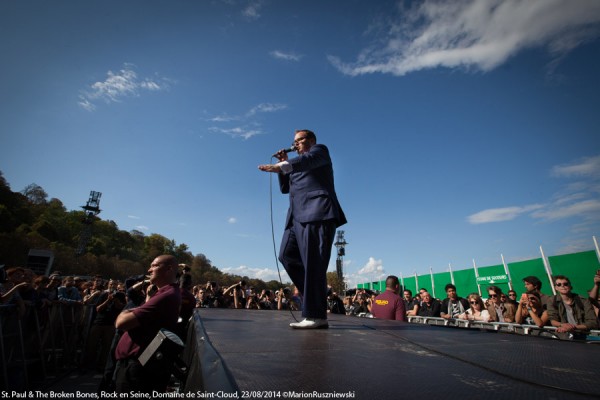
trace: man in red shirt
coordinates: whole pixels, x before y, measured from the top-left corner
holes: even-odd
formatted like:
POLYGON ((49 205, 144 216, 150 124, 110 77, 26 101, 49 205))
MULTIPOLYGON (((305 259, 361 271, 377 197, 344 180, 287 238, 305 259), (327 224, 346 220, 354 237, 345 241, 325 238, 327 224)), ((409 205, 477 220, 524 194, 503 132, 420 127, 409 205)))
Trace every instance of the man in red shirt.
POLYGON ((382 319, 406 321, 404 302, 403 301, 398 294, 400 286, 398 278, 392 275, 387 277, 386 282, 386 290, 381 294, 376 297, 372 305, 371 312, 374 317, 382 319))
POLYGON ((181 301, 180 287, 176 284, 176 278, 179 266, 174 256, 168 255, 162 255, 155 258, 148 271, 150 278, 150 283, 158 289, 154 295, 147 294, 146 302, 141 306, 124 311, 116 318, 115 328, 125 331, 118 344, 115 353, 117 364, 115 384, 118 393, 128 393, 132 391, 149 393, 153 391, 164 392, 170 377, 170 370, 158 371, 148 370, 139 363, 138 357, 154 338, 161 328, 172 332, 176 331, 181 301))

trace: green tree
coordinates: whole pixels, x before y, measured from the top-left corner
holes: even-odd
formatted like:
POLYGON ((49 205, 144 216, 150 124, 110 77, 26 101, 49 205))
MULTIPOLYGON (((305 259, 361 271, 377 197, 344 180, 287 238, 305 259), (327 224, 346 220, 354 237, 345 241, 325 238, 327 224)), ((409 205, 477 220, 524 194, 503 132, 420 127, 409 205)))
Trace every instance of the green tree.
POLYGON ((21 193, 34 205, 41 205, 46 204, 48 195, 42 187, 34 183, 32 183, 24 188, 21 193))
POLYGON ((79 236, 85 227, 86 215, 84 211, 78 210, 67 211, 63 203, 57 198, 49 199, 44 189, 35 183, 29 185, 21 192, 13 192, 0 170, 0 263, 11 265, 25 265, 29 249, 36 248, 50 249, 54 252, 55 258, 53 270, 60 270, 63 274, 82 275, 98 275, 120 279, 146 273, 152 259, 161 254, 171 254, 177 257, 180 262, 190 265, 194 282, 216 281, 223 286, 230 285, 243 279, 258 290, 265 288, 276 290, 282 285, 277 280, 266 283, 261 280, 229 274, 223 274, 206 255, 200 253, 193 255, 185 243, 178 244, 173 240, 156 233, 146 236, 136 229, 129 232, 120 230, 115 222, 110 220, 103 220, 96 216, 91 218, 91 238, 88 244, 89 251, 77 257, 75 252, 79 244, 79 236))
POLYGON ((343 295, 345 291, 345 285, 343 281, 339 279, 337 272, 327 272, 327 284, 332 287, 333 291, 337 292, 339 295, 343 295))
POLYGON ((144 238, 144 250, 146 254, 146 262, 150 263, 149 262, 158 256, 164 254, 172 254, 170 251, 172 244, 170 240, 163 236, 159 234, 154 233, 144 238))

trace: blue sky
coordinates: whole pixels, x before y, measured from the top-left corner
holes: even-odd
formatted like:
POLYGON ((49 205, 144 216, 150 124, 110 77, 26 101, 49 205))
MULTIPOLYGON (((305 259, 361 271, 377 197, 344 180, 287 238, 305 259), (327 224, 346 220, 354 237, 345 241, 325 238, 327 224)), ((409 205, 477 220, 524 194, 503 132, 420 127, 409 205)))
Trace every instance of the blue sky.
MULTIPOLYGON (((404 276, 464 268, 501 264, 500 253, 509 262, 538 257, 540 244, 547 255, 593 249, 592 235, 600 236, 600 2, 595 0, 453 1, 167 1, 2 1, 0 5, 0 169, 15 192, 34 182, 73 210, 85 204, 91 190, 102 192, 100 218, 114 220, 121 229, 161 234, 206 255, 220 270, 268 280, 277 278, 270 227, 270 175, 257 170, 276 150, 291 145, 294 129, 311 128, 332 153, 338 196, 350 223, 344 226, 347 243, 345 269, 350 285, 392 274, 404 276)), ((289 199, 279 193, 273 180, 273 207, 277 248, 289 199)))

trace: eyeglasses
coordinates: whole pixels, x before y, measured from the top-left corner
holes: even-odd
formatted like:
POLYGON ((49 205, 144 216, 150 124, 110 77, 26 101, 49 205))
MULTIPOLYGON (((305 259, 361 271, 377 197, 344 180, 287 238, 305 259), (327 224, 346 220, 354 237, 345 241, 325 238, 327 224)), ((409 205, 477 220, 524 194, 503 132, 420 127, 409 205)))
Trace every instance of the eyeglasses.
POLYGON ((293 143, 295 145, 296 145, 302 142, 308 138, 308 136, 305 136, 294 140, 293 143))
POLYGON ((514 294, 510 294, 507 296, 512 297, 516 297, 516 294, 512 293, 514 294))
POLYGON ((475 305, 479 303, 476 301, 470 301, 470 304, 475 305))
POLYGON ((529 299, 528 297, 529 301, 538 301, 538 299, 534 297, 529 297, 529 299))
POLYGON ((496 298, 499 296, 496 294, 489 294, 489 297, 492 298, 496 298))
POLYGON ((555 284, 555 286, 560 287, 567 287, 571 286, 570 283, 571 282, 567 282, 561 283, 559 282, 555 284))

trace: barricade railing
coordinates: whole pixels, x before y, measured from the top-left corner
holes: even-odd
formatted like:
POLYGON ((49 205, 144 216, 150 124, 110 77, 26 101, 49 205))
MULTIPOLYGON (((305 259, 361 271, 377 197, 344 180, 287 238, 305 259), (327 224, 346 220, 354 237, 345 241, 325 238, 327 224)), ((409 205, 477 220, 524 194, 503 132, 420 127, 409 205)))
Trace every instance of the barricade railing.
POLYGON ((439 317, 413 316, 408 316, 408 322, 438 326, 479 329, 500 332, 524 335, 545 337, 564 340, 574 340, 597 341, 600 343, 600 330, 583 331, 579 331, 571 333, 565 333, 557 332, 557 328, 552 326, 545 326, 541 328, 535 325, 531 325, 512 323, 490 322, 477 321, 458 319, 447 319, 439 317))
POLYGON ((0 305, 0 355, 2 363, 2 388, 8 389, 10 383, 14 382, 20 388, 27 386, 28 382, 26 366, 23 361, 25 358, 25 349, 24 345, 20 311, 15 305, 0 305))
POLYGON ((93 305, 70 304, 57 301, 41 305, 26 304, 24 313, 15 305, 0 305, 0 369, 0 386, 4 389, 10 388, 15 390, 30 389, 31 371, 28 367, 35 364, 35 379, 45 379, 49 373, 55 376, 59 373, 78 366, 82 360, 88 333, 93 320, 93 305))

